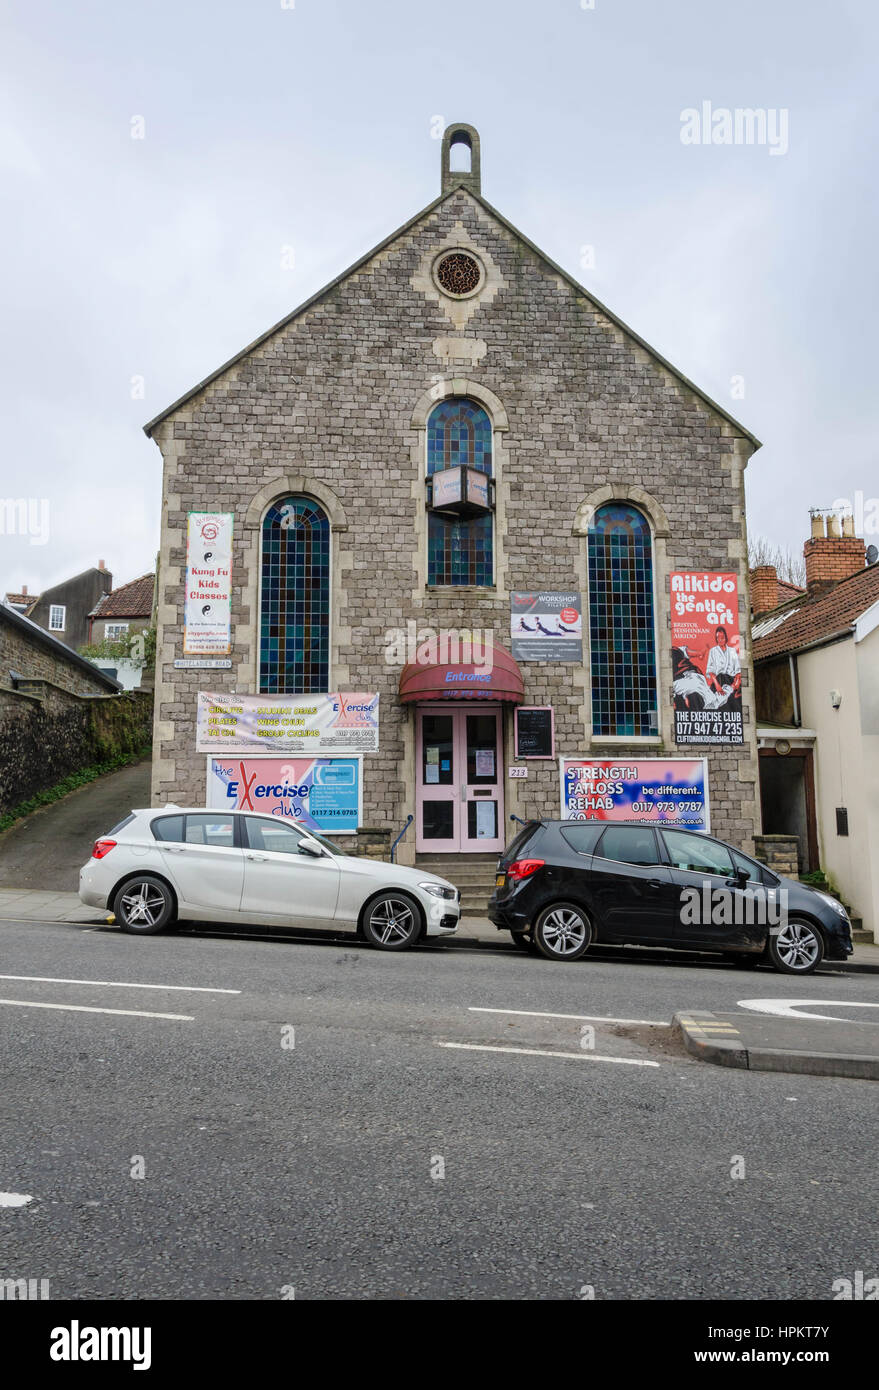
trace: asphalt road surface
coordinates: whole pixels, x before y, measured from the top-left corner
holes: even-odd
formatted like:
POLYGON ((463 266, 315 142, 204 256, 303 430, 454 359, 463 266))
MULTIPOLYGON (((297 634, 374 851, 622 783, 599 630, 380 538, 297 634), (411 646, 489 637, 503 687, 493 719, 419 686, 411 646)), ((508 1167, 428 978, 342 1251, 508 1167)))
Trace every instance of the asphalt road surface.
POLYGON ((833 1279, 879 1273, 874 1169, 876 1090, 872 1082, 725 1070, 689 1058, 664 1026, 679 1009, 733 1009, 742 998, 879 1000, 879 977, 834 974, 798 981, 723 965, 605 957, 560 967, 508 949, 426 947, 397 957, 335 939, 254 939, 211 931, 139 939, 79 924, 2 922, 0 926, 0 975, 0 987, 0 1277, 49 1279, 52 1298, 137 1298, 319 1299, 576 1299, 590 1285, 597 1299, 830 1298, 833 1279))

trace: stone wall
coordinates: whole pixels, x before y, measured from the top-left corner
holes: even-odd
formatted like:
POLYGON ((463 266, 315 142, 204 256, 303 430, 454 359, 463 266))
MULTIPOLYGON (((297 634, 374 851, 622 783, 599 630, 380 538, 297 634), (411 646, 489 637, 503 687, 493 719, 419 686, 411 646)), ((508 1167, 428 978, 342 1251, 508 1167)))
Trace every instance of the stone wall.
MULTIPOLYGON (((196 691, 257 691, 260 520, 272 499, 305 491, 324 505, 332 524, 331 689, 381 692, 381 751, 364 759, 364 819, 396 833, 415 806, 413 710, 396 699, 400 670, 385 661, 388 633, 414 619, 419 628, 490 629, 503 644, 509 641, 509 591, 516 589, 588 590, 585 531, 590 498, 627 498, 644 509, 654 530, 661 733, 654 741, 596 741, 592 738, 588 657, 582 665, 525 663, 526 702, 555 708, 557 754, 619 759, 665 755, 708 758, 713 832, 749 850, 759 822, 753 679, 749 650, 743 663, 744 747, 675 748, 673 739, 668 586, 671 569, 730 570, 739 574, 740 627, 747 633, 747 578, 742 474, 754 444, 464 191, 456 192, 158 425, 153 432, 164 456, 153 799, 199 804, 205 796, 205 760, 195 749, 196 691), (430 588, 426 583, 425 426, 431 404, 447 395, 468 395, 484 405, 494 423, 497 491, 496 582, 492 589, 430 588), (229 672, 173 669, 182 653, 187 511, 234 510, 235 540, 232 581, 233 665, 229 672), (441 247, 469 247, 487 268, 484 289, 464 306, 441 299, 425 269, 441 247)), ((530 763, 528 780, 507 782, 505 815, 559 815, 558 765, 530 763)), ((507 760, 512 752, 512 719, 504 717, 507 760)), ((412 833, 399 849, 408 863, 415 842, 412 833)))
POLYGON ((796 836, 792 835, 775 834, 754 836, 755 856, 772 870, 780 875, 794 878, 798 878, 798 841, 796 836))
POLYGON ((69 658, 63 650, 55 651, 49 643, 43 644, 39 637, 20 630, 10 622, 0 621, 0 683, 7 685, 11 683, 10 671, 15 671, 23 676, 36 678, 51 682, 60 688, 79 695, 108 695, 108 686, 95 671, 90 672, 84 665, 69 658))
POLYGON ((140 691, 101 697, 76 695, 48 682, 33 680, 16 690, 0 685, 0 815, 7 812, 70 775, 97 763, 109 761, 120 755, 138 752, 149 745, 152 731, 152 694, 140 691))

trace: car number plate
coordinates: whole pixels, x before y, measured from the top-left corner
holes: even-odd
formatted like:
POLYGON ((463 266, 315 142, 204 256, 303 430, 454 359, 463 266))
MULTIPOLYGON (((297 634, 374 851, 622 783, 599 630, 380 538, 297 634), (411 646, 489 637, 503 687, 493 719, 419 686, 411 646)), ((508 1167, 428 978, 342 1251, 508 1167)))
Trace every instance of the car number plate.
POLYGON ((498 873, 496 879, 496 887, 501 887, 505 886, 506 882, 506 873, 498 873))

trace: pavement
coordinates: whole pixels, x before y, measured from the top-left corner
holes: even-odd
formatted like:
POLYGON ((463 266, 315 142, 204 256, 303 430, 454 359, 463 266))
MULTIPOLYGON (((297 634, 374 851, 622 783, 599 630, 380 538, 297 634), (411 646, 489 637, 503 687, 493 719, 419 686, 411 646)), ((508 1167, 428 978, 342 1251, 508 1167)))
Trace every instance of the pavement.
POLYGON ((796 979, 715 960, 608 950, 566 967, 475 939, 389 956, 336 933, 260 937, 205 928, 142 938, 82 922, 0 920, 0 1073, 7 1105, 0 1104, 0 1277, 49 1279, 52 1299, 280 1299, 441 1299, 581 1300, 590 1288, 596 1300, 833 1299, 838 1282, 879 1274, 865 1081, 824 1076, 786 1075, 704 1065, 687 1052, 669 1020, 692 1004, 721 1017, 753 1006, 819 1000, 826 1015, 879 997, 875 978, 836 972, 796 979))

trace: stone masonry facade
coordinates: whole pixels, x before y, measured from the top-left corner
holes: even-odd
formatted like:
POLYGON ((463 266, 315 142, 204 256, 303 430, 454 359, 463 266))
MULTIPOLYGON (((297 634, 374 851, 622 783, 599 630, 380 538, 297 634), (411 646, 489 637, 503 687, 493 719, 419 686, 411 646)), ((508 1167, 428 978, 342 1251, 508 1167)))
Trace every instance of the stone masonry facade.
MULTIPOLYGON (((557 755, 610 759, 657 756, 708 757, 712 832, 751 850, 759 826, 753 673, 748 651, 743 662, 744 746, 676 749, 673 741, 668 587, 670 570, 733 570, 739 577, 740 628, 747 633, 748 592, 743 473, 756 442, 669 369, 464 187, 459 185, 363 263, 150 428, 164 458, 153 785, 153 803, 204 804, 206 758, 196 752, 195 720, 198 689, 256 693, 260 522, 272 500, 295 492, 313 496, 329 514, 332 530, 331 689, 381 692, 380 751, 364 758, 364 825, 395 833, 414 809, 414 714, 396 698, 400 669, 385 662, 388 633, 414 619, 419 629, 489 629, 508 646, 511 589, 581 590, 587 610, 586 532, 591 508, 606 500, 629 500, 646 512, 654 532, 660 739, 597 741, 592 738, 587 640, 584 664, 523 663, 527 703, 555 707, 557 755), (429 588, 426 583, 425 425, 435 401, 456 394, 482 403, 494 424, 497 491, 494 588, 429 588), (232 671, 174 670, 173 660, 182 654, 187 512, 216 509, 234 511, 232 671), (486 268, 482 289, 460 313, 459 300, 445 303, 425 272, 442 247, 470 249, 486 268)), ((530 763, 528 780, 506 782, 507 814, 559 816, 559 765, 530 763)), ((505 713, 505 759, 512 761, 512 717, 505 713)), ((398 857, 412 858, 411 832, 398 857)))

